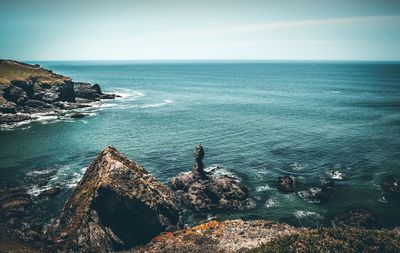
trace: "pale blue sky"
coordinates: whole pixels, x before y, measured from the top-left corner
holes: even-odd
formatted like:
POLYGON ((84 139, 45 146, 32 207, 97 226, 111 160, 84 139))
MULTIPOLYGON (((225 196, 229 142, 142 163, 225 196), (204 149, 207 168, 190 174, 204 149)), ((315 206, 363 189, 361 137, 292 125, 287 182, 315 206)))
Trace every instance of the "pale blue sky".
POLYGON ((184 59, 199 60, 203 59, 282 60, 373 60, 400 61, 400 0, 352 0, 328 0, 232 1, 168 1, 162 0, 132 1, 99 1, 0 0, 0 58, 8 58, 20 60, 131 60, 184 59))

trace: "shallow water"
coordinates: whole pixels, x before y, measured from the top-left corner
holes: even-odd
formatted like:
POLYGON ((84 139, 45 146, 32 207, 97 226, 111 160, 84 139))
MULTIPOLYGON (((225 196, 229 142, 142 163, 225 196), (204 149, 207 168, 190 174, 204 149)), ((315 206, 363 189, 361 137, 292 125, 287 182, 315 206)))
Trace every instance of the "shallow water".
POLYGON ((392 64, 340 63, 227 63, 85 62, 40 62, 42 66, 71 77, 75 80, 100 84, 104 91, 117 93, 123 96, 116 100, 105 101, 102 105, 91 110, 91 116, 80 120, 58 121, 47 117, 40 122, 9 131, 0 132, 0 181, 2 187, 26 186, 34 196, 50 185, 60 185, 66 190, 56 200, 40 204, 49 206, 49 213, 56 213, 91 161, 104 146, 112 145, 130 158, 140 163, 161 181, 166 182, 178 172, 190 170, 193 162, 192 150, 198 142, 205 147, 205 164, 209 166, 221 165, 224 169, 237 175, 251 190, 251 195, 256 201, 256 207, 245 212, 223 215, 227 217, 262 218, 304 225, 314 226, 329 219, 336 212, 356 207, 370 208, 376 212, 384 226, 400 225, 400 203, 390 198, 381 202, 382 192, 379 186, 386 176, 400 173, 400 65, 392 64), (276 191, 275 184, 278 176, 289 174, 295 176, 297 191, 313 186, 329 176, 332 171, 339 171, 344 179, 335 181, 335 192, 327 204, 306 203, 297 193, 284 195, 276 191), (47 181, 46 185, 37 187, 39 181, 47 181))

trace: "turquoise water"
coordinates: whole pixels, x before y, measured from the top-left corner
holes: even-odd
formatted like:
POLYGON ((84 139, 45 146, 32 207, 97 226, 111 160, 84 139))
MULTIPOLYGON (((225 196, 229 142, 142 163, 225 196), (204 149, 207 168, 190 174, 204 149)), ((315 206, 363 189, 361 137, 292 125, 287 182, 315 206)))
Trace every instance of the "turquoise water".
POLYGON ((226 63, 154 62, 40 62, 42 66, 71 77, 76 81, 99 83, 105 91, 119 93, 123 98, 107 102, 91 110, 91 116, 76 121, 58 121, 47 118, 30 126, 0 133, 0 181, 2 187, 25 186, 34 195, 50 185, 61 185, 65 190, 56 200, 38 202, 50 215, 56 213, 90 162, 103 147, 111 144, 130 158, 144 165, 146 169, 164 183, 179 172, 190 170, 193 162, 192 149, 200 142, 205 148, 206 155, 204 162, 207 166, 221 165, 224 169, 237 175, 251 190, 251 196, 256 200, 256 207, 245 212, 228 214, 224 217, 263 218, 310 226, 325 222, 336 212, 358 207, 369 208, 377 213, 380 221, 384 226, 400 225, 400 203, 388 198, 384 202, 379 185, 386 176, 400 173, 400 65, 363 63, 226 63), (283 195, 274 188, 277 176, 294 174, 298 191, 310 186, 317 186, 322 179, 329 177, 329 172, 337 170, 343 174, 343 180, 336 180, 333 196, 327 204, 308 204, 295 193, 283 195), (48 185, 37 187, 39 181, 45 181, 48 185))

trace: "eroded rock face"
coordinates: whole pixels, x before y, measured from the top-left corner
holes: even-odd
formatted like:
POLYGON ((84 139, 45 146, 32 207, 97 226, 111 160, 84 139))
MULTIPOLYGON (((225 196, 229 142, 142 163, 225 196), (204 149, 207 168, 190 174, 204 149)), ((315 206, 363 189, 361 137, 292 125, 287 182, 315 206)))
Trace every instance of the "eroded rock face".
POLYGON ((69 199, 66 203, 59 219, 50 230, 54 234, 56 243, 64 250, 84 252, 105 252, 126 249, 148 242, 155 236, 166 230, 179 227, 180 223, 179 209, 176 205, 176 200, 170 190, 160 183, 141 166, 129 160, 112 147, 106 147, 98 156, 89 167, 84 176, 69 199))
POLYGON ((176 194, 187 207, 199 212, 219 212, 221 211, 247 209, 251 204, 251 200, 248 198, 249 194, 248 188, 240 183, 237 178, 230 177, 227 175, 220 177, 210 172, 208 173, 204 171, 202 160, 204 156, 204 151, 200 144, 194 149, 195 163, 191 172, 180 173, 171 180, 171 185, 176 194))

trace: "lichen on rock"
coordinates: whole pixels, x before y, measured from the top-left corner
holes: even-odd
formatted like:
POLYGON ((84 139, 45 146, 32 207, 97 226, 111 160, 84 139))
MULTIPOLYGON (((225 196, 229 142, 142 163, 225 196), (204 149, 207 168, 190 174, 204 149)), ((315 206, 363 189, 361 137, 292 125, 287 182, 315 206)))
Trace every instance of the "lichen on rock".
POLYGON ((180 210, 176 205, 176 201, 170 190, 159 182, 140 165, 128 159, 112 147, 106 147, 98 156, 89 167, 73 193, 66 203, 60 217, 53 225, 50 230, 58 247, 66 251, 105 252, 128 249, 134 246, 146 243, 161 232, 168 230, 179 228, 180 224, 180 210))

